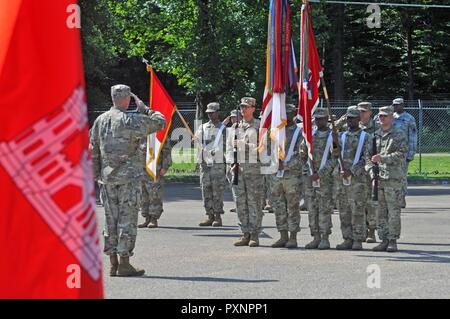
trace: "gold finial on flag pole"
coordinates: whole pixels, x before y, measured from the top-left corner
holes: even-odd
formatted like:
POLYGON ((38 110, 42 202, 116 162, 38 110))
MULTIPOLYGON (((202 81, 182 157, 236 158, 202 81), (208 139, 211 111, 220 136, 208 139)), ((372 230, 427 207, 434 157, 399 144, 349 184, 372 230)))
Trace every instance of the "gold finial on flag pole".
POLYGON ((148 60, 143 57, 142 60, 142 62, 146 64, 147 68, 147 71, 150 72, 151 72, 152 67, 150 65, 148 60))

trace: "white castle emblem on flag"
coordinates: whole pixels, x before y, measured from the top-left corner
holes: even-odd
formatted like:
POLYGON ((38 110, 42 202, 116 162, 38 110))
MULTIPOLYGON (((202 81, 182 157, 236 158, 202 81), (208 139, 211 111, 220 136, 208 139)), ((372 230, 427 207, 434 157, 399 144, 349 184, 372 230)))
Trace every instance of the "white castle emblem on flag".
POLYGON ((100 278, 101 270, 99 239, 96 223, 93 177, 87 150, 83 150, 76 164, 70 161, 64 151, 71 141, 82 136, 82 131, 87 123, 86 105, 83 101, 84 90, 79 86, 63 105, 51 114, 33 124, 33 126, 23 132, 12 141, 0 143, 0 164, 4 167, 20 190, 52 230, 72 253, 92 279, 96 281, 100 278))

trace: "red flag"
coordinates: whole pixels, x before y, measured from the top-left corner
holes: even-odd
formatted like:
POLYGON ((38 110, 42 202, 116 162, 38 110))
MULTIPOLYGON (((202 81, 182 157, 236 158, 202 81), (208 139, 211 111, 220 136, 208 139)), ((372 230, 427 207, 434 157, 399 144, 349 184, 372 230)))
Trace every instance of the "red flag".
POLYGON ((2 190, 2 199, 0 203, 0 237, 3 253, 0 263, 0 298, 103 298, 102 270, 98 231, 96 225, 94 188, 90 155, 88 148, 88 126, 79 30, 69 28, 71 0, 46 1, 36 0, 11 0, 0 2, 0 114, 2 121, 0 133, 0 186, 2 190))
POLYGON ((146 169, 156 182, 158 172, 157 171, 157 165, 160 154, 171 126, 173 115, 176 109, 176 105, 163 86, 152 68, 148 65, 148 70, 150 73, 150 108, 163 114, 166 119, 167 124, 164 129, 148 136, 147 143, 147 150, 146 169))
POLYGON ((322 75, 322 68, 316 46, 310 15, 310 6, 308 0, 302 7, 301 18, 301 35, 300 66, 299 104, 299 114, 302 118, 303 122, 303 133, 309 152, 310 159, 312 159, 312 116, 319 102, 319 95, 320 79, 322 75))

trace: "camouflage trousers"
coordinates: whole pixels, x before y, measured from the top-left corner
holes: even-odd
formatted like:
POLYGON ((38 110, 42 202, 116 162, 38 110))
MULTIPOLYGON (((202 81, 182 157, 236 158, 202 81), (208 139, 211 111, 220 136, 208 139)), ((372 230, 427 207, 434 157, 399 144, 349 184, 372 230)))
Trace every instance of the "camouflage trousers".
POLYGON ((213 167, 202 166, 200 170, 200 181, 202 192, 202 196, 205 210, 207 215, 212 216, 215 214, 224 214, 223 206, 224 198, 224 193, 226 182, 225 172, 223 164, 214 164, 213 167))
POLYGON ((104 204, 105 216, 105 227, 103 232, 104 238, 104 252, 108 255, 115 253, 122 257, 127 257, 132 256, 136 241, 138 214, 141 191, 141 181, 120 185, 103 185, 101 188, 101 196, 104 204))
POLYGON ((260 173, 259 169, 248 172, 240 170, 238 178, 238 185, 232 185, 236 198, 236 210, 240 224, 239 223, 242 233, 260 233, 262 230, 262 224, 263 214, 261 205, 261 201, 263 182, 263 177, 260 173))
POLYGON ((381 240, 391 240, 400 238, 401 228, 401 210, 402 186, 402 180, 396 180, 392 179, 390 180, 381 180, 379 184, 379 206, 377 218, 377 229, 378 235, 381 240))
POLYGON ((158 219, 160 218, 163 212, 163 204, 162 200, 163 192, 163 177, 159 177, 155 183, 151 178, 146 178, 142 183, 142 192, 141 213, 144 218, 151 217, 158 219))
POLYGON ((352 179, 351 185, 347 186, 342 184, 342 178, 339 187, 340 191, 338 197, 338 205, 341 227, 342 235, 344 239, 359 241, 363 241, 366 234, 366 218, 365 218, 367 198, 367 184, 365 180, 363 182, 359 182, 352 179))
POLYGON ((372 229, 375 230, 376 228, 377 222, 377 218, 378 202, 376 202, 372 201, 372 184, 370 180, 370 178, 367 184, 367 195, 366 216, 366 222, 368 229, 372 229))
POLYGON ((408 185, 407 178, 408 170, 409 166, 409 162, 405 160, 402 163, 402 168, 404 176, 404 177, 402 180, 402 194, 403 198, 407 195, 408 191, 407 190, 408 185))
POLYGON ((332 223, 331 218, 333 211, 334 205, 332 201, 333 184, 332 177, 320 180, 320 188, 313 188, 311 178, 308 176, 305 193, 306 197, 306 201, 308 208, 308 215, 310 231, 312 236, 317 235, 315 234, 327 235, 331 234, 332 223))
POLYGON ((290 232, 300 232, 300 205, 302 185, 302 180, 299 172, 295 172, 285 171, 283 178, 276 177, 276 174, 271 176, 271 202, 273 206, 278 231, 288 230, 290 232))

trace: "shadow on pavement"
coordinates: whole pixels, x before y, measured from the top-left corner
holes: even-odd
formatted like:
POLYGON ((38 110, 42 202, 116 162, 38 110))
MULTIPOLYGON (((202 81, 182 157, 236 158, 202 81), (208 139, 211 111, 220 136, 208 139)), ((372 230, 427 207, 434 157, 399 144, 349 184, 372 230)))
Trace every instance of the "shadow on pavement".
POLYGON ((450 249, 450 243, 445 243, 447 244, 441 243, 412 243, 400 242, 399 245, 405 245, 422 246, 444 246, 444 247, 448 246, 450 249))
POLYGON ((238 230, 238 227, 236 226, 230 226, 212 227, 175 227, 165 226, 161 226, 157 228, 166 229, 170 229, 187 231, 206 230, 228 230, 226 231, 233 230, 238 230))
POLYGON ((144 276, 142 277, 128 277, 131 279, 153 279, 172 280, 183 281, 206 282, 215 282, 238 283, 263 283, 278 282, 279 280, 262 279, 260 280, 243 279, 229 278, 207 277, 187 277, 165 276, 144 276))
POLYGON ((385 253, 388 255, 377 255, 380 253, 375 253, 372 255, 358 255, 358 257, 381 258, 391 261, 417 262, 430 263, 450 263, 450 251, 435 251, 413 250, 402 250, 400 246, 399 252, 395 253, 385 253), (399 254, 408 254, 411 256, 399 256, 399 254))
MULTIPOLYGON (((238 238, 242 236, 242 234, 238 233, 240 234, 195 234, 192 236, 205 237, 231 237, 238 238)), ((262 234, 258 237, 261 238, 267 238, 271 239, 273 238, 269 235, 265 233, 262 234)))
POLYGON ((450 187, 446 188, 427 188, 429 189, 419 188, 421 189, 408 188, 408 195, 406 196, 433 196, 450 195, 450 187))

